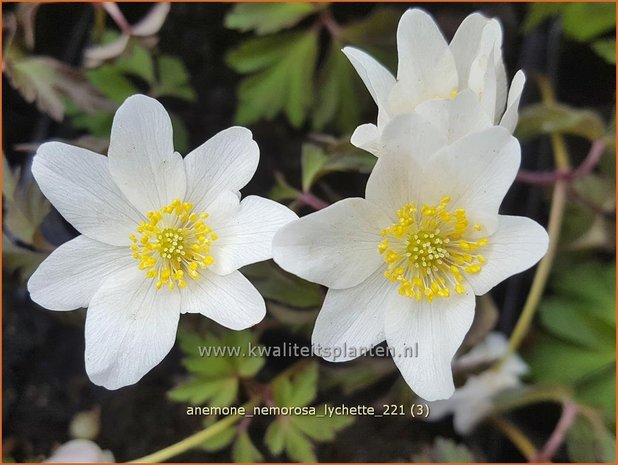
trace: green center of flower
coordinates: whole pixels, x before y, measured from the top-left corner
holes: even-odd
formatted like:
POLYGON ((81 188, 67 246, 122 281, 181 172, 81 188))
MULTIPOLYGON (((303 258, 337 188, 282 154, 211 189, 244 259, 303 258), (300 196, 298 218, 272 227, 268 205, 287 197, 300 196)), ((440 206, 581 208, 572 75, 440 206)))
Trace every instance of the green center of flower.
POLYGON ((156 288, 161 289, 164 285, 170 289, 186 287, 186 275, 193 279, 198 279, 200 275, 197 270, 204 269, 215 261, 210 253, 211 243, 217 240, 217 236, 204 221, 208 217, 207 213, 198 214, 193 212, 193 205, 189 202, 182 202, 177 198, 170 204, 163 207, 158 211, 152 211, 147 214, 148 221, 141 222, 137 229, 139 236, 133 234, 129 236, 134 259, 138 260, 138 268, 145 271, 148 278, 156 279, 156 288))
POLYGON ((386 278, 399 284, 399 293, 420 301, 424 298, 431 302, 436 297, 449 297, 452 291, 461 294, 465 293, 464 273, 474 274, 480 272, 486 260, 483 256, 475 252, 489 244, 487 238, 473 240, 465 239, 472 235, 473 231, 481 231, 483 227, 477 224, 470 226, 465 209, 449 210, 450 197, 444 197, 438 206, 424 205, 418 208, 414 202, 405 205, 397 212, 398 222, 381 230, 381 235, 385 238, 378 246, 379 253, 383 254, 387 269, 384 274, 386 278))

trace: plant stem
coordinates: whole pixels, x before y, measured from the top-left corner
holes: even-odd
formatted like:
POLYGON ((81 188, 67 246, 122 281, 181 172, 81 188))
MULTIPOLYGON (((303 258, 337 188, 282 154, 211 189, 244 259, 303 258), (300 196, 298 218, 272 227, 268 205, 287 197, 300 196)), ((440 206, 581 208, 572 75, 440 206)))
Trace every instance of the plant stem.
POLYGON ((569 429, 575 420, 578 412, 578 405, 572 402, 564 402, 561 416, 553 432, 543 448, 532 461, 537 462, 550 462, 557 452, 562 444, 569 429))
MULTIPOLYGON (((534 276, 531 288, 519 318, 510 338, 507 351, 499 361, 497 367, 501 366, 507 358, 517 351, 528 331, 539 303, 544 293, 545 288, 556 255, 568 191, 568 182, 564 180, 558 180, 555 185, 552 197, 548 226, 549 244, 545 257, 541 260, 534 276)), ((570 163, 565 141, 561 134, 555 133, 550 137, 557 172, 570 172, 570 163)), ((555 103, 555 98, 552 90, 547 80, 539 78, 539 85, 544 102, 550 105, 555 103)))
MULTIPOLYGON (((204 429, 172 445, 157 451, 153 453, 128 462, 129 463, 157 463, 162 462, 198 446, 207 440, 236 423, 245 417, 241 415, 229 415, 204 429)), ((277 375, 269 384, 270 385, 285 377, 290 376, 301 369, 309 363, 312 359, 302 359, 277 375)), ((261 404, 263 395, 256 395, 241 406, 246 410, 250 410, 261 404)))
MULTIPOLYGON (((220 420, 206 428, 172 445, 148 455, 129 462, 130 463, 157 463, 165 461, 173 457, 189 450, 201 444, 207 440, 241 420, 245 416, 239 415, 230 415, 220 420)), ((250 409, 259 404, 259 400, 255 397, 241 406, 246 409, 250 409)))
POLYGON ((320 210, 330 205, 327 202, 319 198, 310 192, 306 191, 308 192, 303 192, 299 194, 297 200, 308 206, 313 208, 316 210, 320 210))
POLYGON ((512 442, 526 459, 526 460, 531 461, 538 453, 536 448, 532 442, 528 438, 518 427, 508 420, 500 416, 493 416, 489 418, 493 424, 512 442))

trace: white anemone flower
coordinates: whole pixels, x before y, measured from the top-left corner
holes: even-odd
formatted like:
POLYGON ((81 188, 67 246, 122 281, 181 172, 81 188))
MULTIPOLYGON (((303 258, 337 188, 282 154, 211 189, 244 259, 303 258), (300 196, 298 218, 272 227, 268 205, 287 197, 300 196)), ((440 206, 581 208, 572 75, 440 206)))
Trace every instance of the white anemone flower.
MULTIPOLYGON (((438 421, 451 413, 454 417, 454 429, 461 434, 468 434, 493 410, 493 398, 504 391, 518 387, 522 385, 520 377, 528 373, 528 367, 525 363, 517 354, 513 354, 497 367, 488 369, 477 375, 470 376, 464 385, 458 388, 450 399, 436 401, 429 404, 430 412, 429 421, 438 421)), ((468 369, 476 366, 495 362, 505 354, 508 346, 508 340, 500 333, 489 333, 483 342, 461 357, 454 364, 457 368, 468 369)))
POLYGON ((127 99, 114 116, 108 157, 62 143, 51 142, 41 145, 33 161, 32 171, 42 191, 62 215, 81 235, 57 248, 40 266, 27 283, 33 301, 50 310, 62 311, 88 307, 85 328, 85 364, 88 375, 94 383, 112 390, 135 383, 160 362, 173 347, 180 313, 199 313, 234 331, 244 329, 261 321, 265 314, 265 303, 258 291, 237 269, 243 266, 271 258, 273 233, 297 216, 281 204, 256 196, 247 196, 241 203, 239 190, 252 178, 259 162, 259 150, 248 129, 232 127, 217 134, 184 158, 173 149, 171 121, 163 106, 152 98, 137 95, 127 99))
POLYGON ((465 17, 449 45, 429 14, 420 9, 410 9, 402 15, 397 29, 398 69, 396 78, 383 66, 363 51, 350 47, 343 49, 365 84, 378 107, 377 125, 365 124, 358 127, 353 134, 351 141, 356 146, 379 156, 382 150, 380 137, 386 124, 397 115, 415 111, 445 130, 450 142, 466 134, 498 124, 513 132, 518 121, 518 106, 525 82, 525 76, 521 70, 517 72, 507 93, 507 79, 502 57, 502 29, 497 19, 489 19, 477 12, 465 17))
POLYGON ((284 226, 275 236, 273 243, 274 260, 285 270, 330 288, 316 322, 312 338, 315 351, 329 361, 346 361, 386 339, 400 372, 416 394, 427 400, 447 399, 454 391, 450 362, 473 321, 476 295, 484 294, 508 277, 531 267, 545 254, 548 244, 547 232, 538 224, 528 218, 498 215, 498 209, 517 172, 520 162, 520 146, 506 129, 496 126, 464 137, 445 147, 442 134, 415 114, 397 116, 385 129, 385 155, 379 158, 366 186, 366 198, 348 198, 284 226), (408 348, 419 347, 416 356, 408 348))
POLYGON ((95 443, 89 440, 81 439, 74 439, 61 445, 53 452, 51 456, 43 461, 46 463, 109 463, 115 461, 113 454, 108 450, 103 450, 95 443))

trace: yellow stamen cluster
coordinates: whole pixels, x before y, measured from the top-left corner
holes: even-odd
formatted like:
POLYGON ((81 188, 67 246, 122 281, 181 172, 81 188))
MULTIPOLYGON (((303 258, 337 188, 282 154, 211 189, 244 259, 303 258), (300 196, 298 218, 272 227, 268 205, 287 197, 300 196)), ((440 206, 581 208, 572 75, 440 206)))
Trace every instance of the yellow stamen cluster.
POLYGON ((137 228, 138 235, 129 235, 134 258, 139 261, 138 268, 145 271, 148 278, 156 279, 156 288, 161 289, 164 285, 170 289, 186 287, 185 275, 193 279, 199 278, 198 269, 203 269, 215 262, 210 253, 211 243, 217 239, 217 235, 203 221, 208 217, 207 213, 195 214, 191 203, 176 199, 170 204, 163 207, 158 211, 150 211, 147 215, 148 221, 143 221, 137 228))
POLYGON ((451 200, 448 196, 442 198, 440 204, 436 206, 424 205, 419 208, 414 202, 405 205, 396 213, 400 221, 380 231, 384 239, 378 246, 379 253, 383 255, 387 268, 384 274, 387 279, 399 283, 399 294, 421 301, 424 297, 430 302, 437 297, 449 297, 452 291, 461 294, 465 293, 463 273, 474 274, 480 272, 486 259, 476 252, 488 244, 488 240, 484 238, 473 240, 466 239, 473 231, 482 231, 482 225, 470 225, 464 209, 447 210, 451 200))

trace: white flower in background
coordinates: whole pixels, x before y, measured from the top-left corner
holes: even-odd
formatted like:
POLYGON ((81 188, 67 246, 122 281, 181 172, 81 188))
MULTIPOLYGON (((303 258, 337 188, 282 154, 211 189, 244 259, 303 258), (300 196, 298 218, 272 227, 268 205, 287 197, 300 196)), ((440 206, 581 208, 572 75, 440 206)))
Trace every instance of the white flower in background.
MULTIPOLYGON (((521 386, 520 377, 528 372, 528 368, 524 361, 516 354, 509 356, 499 367, 486 370, 477 375, 470 376, 464 385, 456 390, 451 398, 430 403, 430 415, 428 420, 434 421, 439 420, 450 414, 454 414, 454 426, 456 431, 461 434, 469 434, 483 418, 490 413, 493 407, 492 399, 503 391, 521 386)), ((499 359, 507 352, 508 340, 501 333, 490 333, 483 342, 461 357, 454 363, 455 367, 467 370, 476 366, 492 363, 499 359)))
POLYGON ((451 368, 451 360, 472 323, 476 295, 484 294, 504 279, 534 265, 546 253, 548 238, 545 229, 528 218, 498 215, 498 207, 514 179, 520 163, 520 149, 517 141, 506 129, 496 126, 464 137, 449 146, 444 145, 443 135, 415 114, 397 116, 385 129, 385 155, 380 157, 368 181, 365 198, 348 198, 284 226, 275 236, 273 243, 274 260, 284 269, 330 288, 316 322, 312 339, 315 349, 325 348, 320 355, 330 361, 345 361, 354 357, 349 348, 369 348, 385 340, 395 353, 394 360, 405 379, 417 395, 427 400, 449 398, 454 390, 451 368), (405 348, 418 344, 418 357, 404 356, 405 348), (339 358, 333 356, 335 346, 345 353, 339 358))
POLYGON ((517 71, 507 95, 507 81, 502 56, 502 31, 498 20, 488 19, 478 13, 471 14, 462 22, 449 45, 431 17, 421 9, 409 9, 401 18, 397 29, 398 69, 396 80, 387 69, 363 51, 350 47, 343 49, 367 87, 378 107, 377 125, 365 124, 358 127, 352 136, 351 143, 378 156, 382 150, 380 137, 386 124, 397 115, 415 111, 444 130, 450 142, 467 134, 498 124, 513 132, 517 123, 519 102, 525 81, 523 71, 517 71))
POLYGON ((241 203, 239 190, 252 178, 259 161, 259 150, 248 129, 235 127, 222 131, 183 158, 173 149, 171 120, 161 104, 147 96, 137 95, 126 100, 114 116, 108 157, 65 144, 52 142, 41 145, 34 158, 32 171, 42 191, 63 216, 82 234, 56 249, 29 279, 28 288, 34 301, 51 310, 64 311, 88 306, 85 330, 85 358, 87 374, 94 383, 112 389, 135 383, 162 360, 173 346, 180 313, 199 313, 230 329, 240 330, 258 323, 265 315, 265 301, 250 282, 237 270, 242 266, 271 258, 272 236, 280 227, 298 217, 287 208, 273 201, 255 196, 246 197, 241 203))
POLYGON ((89 440, 81 439, 76 439, 67 442, 58 447, 48 459, 44 460, 45 463, 105 463, 114 462, 114 455, 108 450, 103 450, 95 443, 89 440))

